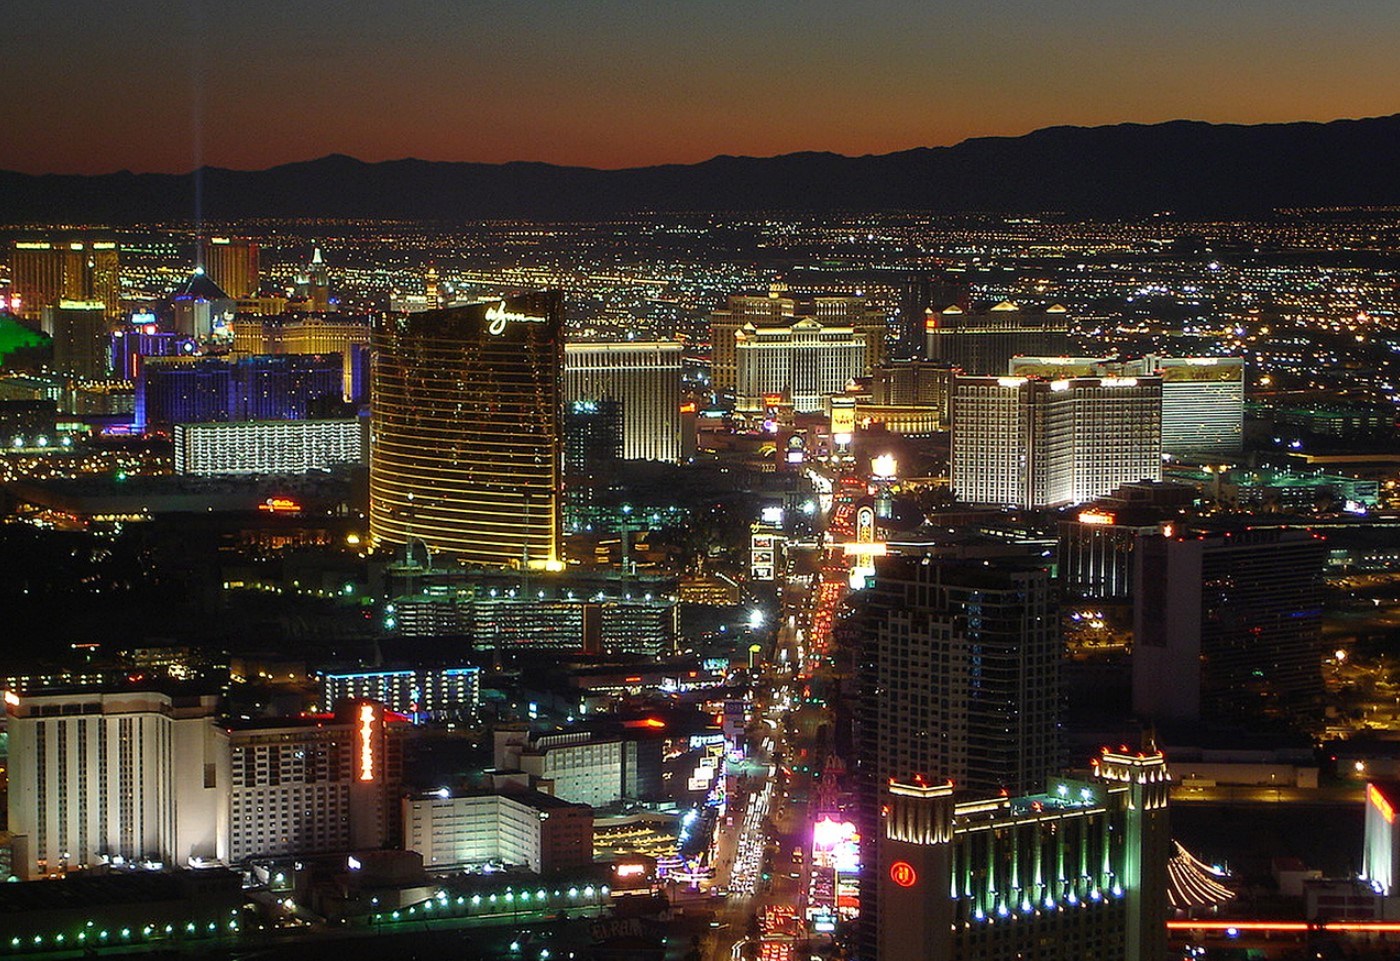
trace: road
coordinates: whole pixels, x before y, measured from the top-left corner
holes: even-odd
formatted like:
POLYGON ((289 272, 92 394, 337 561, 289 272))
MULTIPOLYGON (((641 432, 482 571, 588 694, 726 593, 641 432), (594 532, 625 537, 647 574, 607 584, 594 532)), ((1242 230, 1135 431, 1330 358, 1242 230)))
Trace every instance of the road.
POLYGON ((714 888, 728 892, 715 918, 714 935, 707 956, 710 961, 735 961, 744 956, 744 947, 769 905, 792 910, 798 922, 787 932, 763 935, 753 949, 761 959, 786 958, 805 944, 806 901, 811 857, 811 831, 815 813, 809 801, 816 775, 814 731, 827 708, 803 701, 808 680, 826 668, 834 613, 846 591, 847 566, 838 551, 824 551, 820 575, 810 583, 804 578, 791 578, 784 584, 784 611, 761 675, 755 680, 748 729, 750 756, 744 794, 731 800, 729 815, 717 826, 714 888))

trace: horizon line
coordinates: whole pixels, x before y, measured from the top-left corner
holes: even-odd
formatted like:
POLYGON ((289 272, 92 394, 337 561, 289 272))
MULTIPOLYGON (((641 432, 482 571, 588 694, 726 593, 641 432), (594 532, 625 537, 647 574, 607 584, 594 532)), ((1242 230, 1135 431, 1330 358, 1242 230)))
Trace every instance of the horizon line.
POLYGON ((812 148, 766 154, 718 153, 695 161, 673 161, 612 167, 525 159, 498 161, 464 160, 432 160, 411 155, 369 161, 336 149, 313 157, 287 160, 262 167, 234 167, 208 163, 179 171, 118 169, 95 173, 32 172, 0 166, 0 173, 33 178, 56 177, 93 178, 123 175, 166 177, 188 177, 203 171, 222 171, 234 173, 263 173, 287 167, 343 158, 366 166, 410 162, 429 164, 492 167, 523 165, 613 173, 676 167, 695 167, 718 160, 771 160, 805 155, 828 156, 849 160, 879 158, 922 150, 944 150, 979 141, 1020 139, 1044 132, 1059 130, 1099 130, 1129 127, 1160 127, 1185 124, 1225 128, 1248 128, 1294 126, 1322 126, 1400 118, 1397 113, 1358 117, 1337 117, 1326 120, 1295 120, 1252 123, 1210 121, 1188 118, 1176 118, 1160 121, 1122 121, 1100 124, 1049 124, 1014 134, 991 134, 972 136, 950 143, 918 145, 881 152, 846 154, 831 150, 812 148))

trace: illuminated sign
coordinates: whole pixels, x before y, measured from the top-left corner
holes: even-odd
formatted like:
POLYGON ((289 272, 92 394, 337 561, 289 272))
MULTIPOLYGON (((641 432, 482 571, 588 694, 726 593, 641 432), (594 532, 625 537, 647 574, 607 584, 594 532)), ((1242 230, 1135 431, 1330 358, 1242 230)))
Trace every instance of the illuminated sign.
POLYGON ((1367 788, 1367 797, 1369 801, 1379 812, 1387 823, 1394 823, 1395 815, 1394 808, 1375 785, 1368 783, 1367 788))
POLYGON ((1116 523, 1116 514, 1109 512, 1091 511, 1082 511, 1078 516, 1079 523, 1090 525, 1112 525, 1116 523))
POLYGON ((635 877, 644 875, 646 872, 646 866, 641 863, 620 863, 615 865, 614 872, 619 877, 635 877))
POLYGON ((897 460, 892 454, 882 454, 872 459, 871 466, 871 472, 874 477, 884 479, 890 479, 895 477, 897 472, 897 460))
POLYGON ((267 498, 264 503, 259 505, 259 509, 265 511, 275 513, 292 512, 296 512, 302 509, 298 503, 288 498, 279 497, 267 498))
POLYGON ((374 727, 376 719, 374 705, 366 703, 361 705, 359 711, 359 780, 366 782, 374 780, 374 750, 373 745, 374 727))
POLYGON ((873 544, 875 540, 875 513, 873 507, 865 505, 858 509, 856 520, 856 538, 858 544, 873 544))
POLYGON ((918 877, 915 869, 909 862, 900 860, 893 863, 890 868, 889 873, 891 880, 897 885, 904 888, 911 888, 917 883, 918 877))
POLYGON ((497 305, 486 310, 485 319, 488 324, 488 333, 494 336, 498 336, 504 333, 508 322, 538 323, 542 318, 521 313, 508 311, 503 300, 497 305))

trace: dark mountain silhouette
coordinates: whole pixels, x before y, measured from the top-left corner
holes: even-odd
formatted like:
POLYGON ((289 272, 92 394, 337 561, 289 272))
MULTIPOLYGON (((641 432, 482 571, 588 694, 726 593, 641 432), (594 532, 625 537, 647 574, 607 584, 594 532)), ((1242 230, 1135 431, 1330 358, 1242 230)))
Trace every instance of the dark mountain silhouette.
MULTIPOLYGON (((1247 215, 1280 207, 1400 204, 1400 118, 1399 114, 1383 118, 1244 126, 1181 121, 1160 124, 1046 128, 1020 137, 971 139, 950 147, 922 148, 877 156, 849 157, 828 153, 798 153, 768 158, 720 156, 698 164, 607 170, 533 163, 482 164, 403 160, 369 164, 339 154, 255 172, 206 167, 202 172, 203 217, 216 221, 264 217, 395 218, 453 221, 489 218, 587 219, 646 211, 856 210, 911 209, 1002 212, 1061 211, 1071 215, 1128 216, 1168 210, 1191 216, 1247 215)), ((128 222, 194 219, 194 175, 116 173, 96 176, 0 174, 0 222, 128 222)))

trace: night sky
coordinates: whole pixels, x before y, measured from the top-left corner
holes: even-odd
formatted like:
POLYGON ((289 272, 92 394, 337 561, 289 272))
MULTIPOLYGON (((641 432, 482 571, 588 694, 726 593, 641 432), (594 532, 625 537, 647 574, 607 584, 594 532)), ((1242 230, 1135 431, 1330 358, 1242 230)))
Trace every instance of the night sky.
POLYGON ((1370 116, 1400 112, 1400 3, 1395 0, 853 0, 557 0, 345 0, 319 3, 300 0, 13 0, 0 24, 0 168, 30 172, 186 171, 197 163, 252 169, 339 152, 371 161, 412 156, 438 160, 533 160, 611 167, 698 161, 720 153, 766 155, 801 150, 877 153, 986 135, 1015 135, 1048 125, 1191 119, 1244 123, 1370 116))

